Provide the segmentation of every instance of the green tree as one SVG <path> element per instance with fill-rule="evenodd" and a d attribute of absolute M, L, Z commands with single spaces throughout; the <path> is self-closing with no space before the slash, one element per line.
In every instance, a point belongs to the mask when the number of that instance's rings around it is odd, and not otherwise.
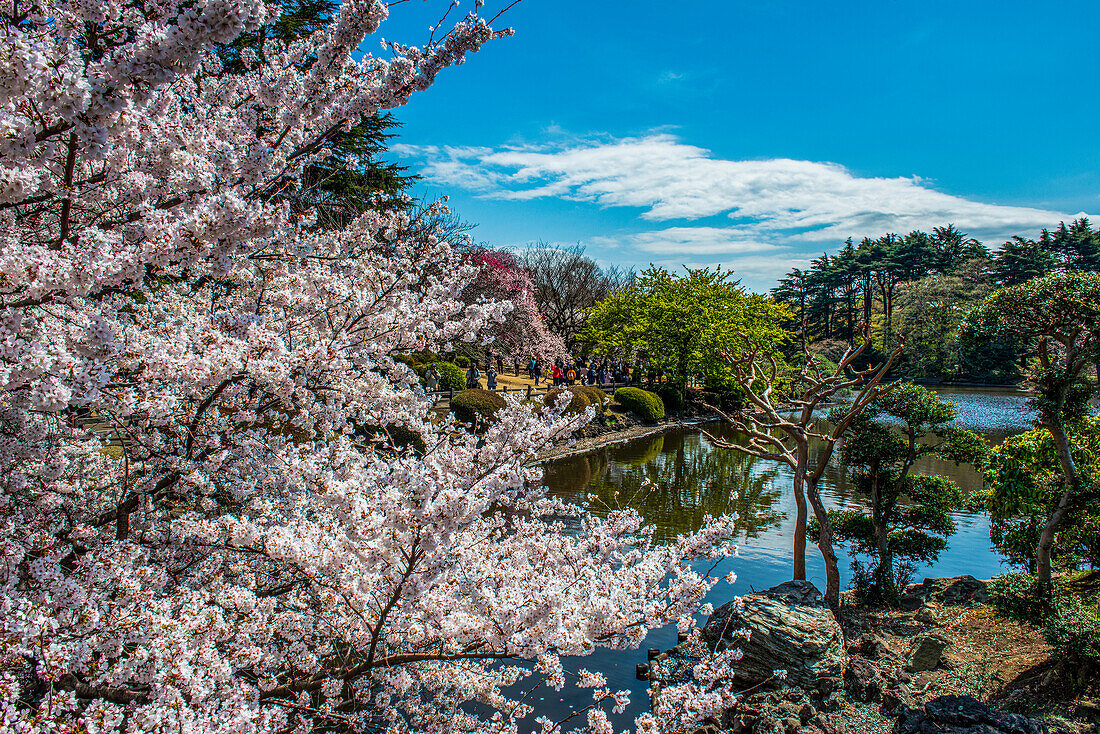
<path fill-rule="evenodd" d="M 651 267 L 636 278 L 629 287 L 609 297 L 590 309 L 581 339 L 595 352 L 644 361 L 653 368 L 666 370 L 684 384 L 690 375 L 723 378 L 728 371 L 722 354 L 727 350 L 736 349 L 742 332 L 769 343 L 783 343 L 788 337 L 781 324 L 790 315 L 785 307 L 763 296 L 747 294 L 727 270 L 687 269 L 685 276 L 679 277 L 661 268 Z"/>
<path fill-rule="evenodd" d="M 905 574 L 898 571 L 915 562 L 932 562 L 947 545 L 945 538 L 956 531 L 950 512 L 963 508 L 963 497 L 958 485 L 946 477 L 913 473 L 919 461 L 928 456 L 983 466 L 988 451 L 981 436 L 950 424 L 957 414 L 954 404 L 940 400 L 934 392 L 910 383 L 901 383 L 880 394 L 867 409 L 855 418 L 843 442 L 842 455 L 852 470 L 854 487 L 869 498 L 870 514 L 863 510 L 829 510 L 829 514 L 837 540 L 852 543 L 856 551 L 876 558 L 870 584 L 879 597 L 891 601 L 896 600 Z M 842 407 L 829 417 L 837 422 L 847 415 L 847 408 Z"/>
<path fill-rule="evenodd" d="M 1100 273 L 1065 272 L 1034 279 L 1023 284 L 995 291 L 967 317 L 962 329 L 965 339 L 976 341 L 1002 337 L 1013 338 L 1035 350 L 1036 364 L 1030 377 L 1038 392 L 1039 424 L 1050 432 L 1062 476 L 1058 502 L 1044 522 L 1036 546 L 1036 567 L 1040 583 L 1049 584 L 1051 580 L 1051 543 L 1066 520 L 1072 503 L 1080 498 L 1086 486 L 1086 477 L 1075 460 L 1067 425 L 1082 416 L 1094 387 L 1086 381 L 1086 372 L 1100 357 Z"/>
<path fill-rule="evenodd" d="M 1064 479 L 1051 432 L 1045 428 L 1038 428 L 1009 438 L 992 450 L 986 474 L 986 502 L 991 518 L 991 539 L 995 548 L 1012 563 L 1034 574 L 1037 566 L 1036 551 L 1044 524 L 1055 512 L 1061 499 Z M 1067 421 L 1067 431 L 1075 464 L 1084 476 L 1081 493 L 1070 498 L 1064 523 L 1051 548 L 1052 564 L 1071 568 L 1084 561 L 1095 566 L 1100 548 L 1094 541 L 1100 513 L 1097 509 L 1097 479 L 1100 474 L 1100 417 Z"/>
<path fill-rule="evenodd" d="M 965 353 L 958 343 L 958 328 L 968 312 L 992 292 L 993 287 L 988 260 L 979 258 L 960 261 L 946 273 L 935 271 L 905 285 L 898 298 L 897 321 L 901 332 L 905 334 L 907 349 L 904 365 L 906 375 L 913 378 L 943 379 L 957 377 L 964 371 L 963 358 L 971 365 L 981 355 Z M 1011 358 L 1006 362 L 1010 368 L 1015 363 Z M 989 345 L 980 345 L 978 350 L 986 350 Z"/>
<path fill-rule="evenodd" d="M 1003 286 L 1018 285 L 1034 278 L 1049 274 L 1054 268 L 1054 259 L 1051 254 L 1040 242 L 1016 236 L 1003 244 L 995 259 L 994 272 L 997 282 Z"/>
<path fill-rule="evenodd" d="M 1068 227 L 1063 221 L 1050 237 L 1050 249 L 1066 269 L 1085 270 L 1094 272 L 1100 270 L 1100 231 L 1094 230 L 1087 217 L 1075 219 Z"/>

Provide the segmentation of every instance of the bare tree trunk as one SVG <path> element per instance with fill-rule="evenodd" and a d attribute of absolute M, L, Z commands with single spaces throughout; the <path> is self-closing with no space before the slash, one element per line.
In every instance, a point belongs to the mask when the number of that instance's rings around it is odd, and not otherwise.
<path fill-rule="evenodd" d="M 1055 534 L 1066 518 L 1069 501 L 1078 491 L 1081 481 L 1071 451 L 1071 444 L 1064 426 L 1059 419 L 1044 422 L 1052 437 L 1056 452 L 1065 480 L 1064 490 L 1056 509 L 1043 525 L 1036 550 L 1036 564 L 1039 583 L 1048 584 L 1052 581 L 1051 555 L 1051 546 Z"/>
<path fill-rule="evenodd" d="M 805 580 L 806 576 L 805 561 L 805 554 L 807 539 L 807 506 L 804 488 L 804 469 L 796 469 L 794 480 L 794 492 L 796 508 L 796 520 L 793 545 L 793 580 Z"/>
<path fill-rule="evenodd" d="M 818 546 L 825 564 L 826 578 L 826 585 L 824 596 L 835 616 L 839 616 L 839 604 L 840 582 L 837 557 L 833 548 L 833 531 L 830 519 L 820 497 L 817 486 L 817 480 L 807 480 L 807 496 L 815 514 L 820 530 L 818 541 Z"/>

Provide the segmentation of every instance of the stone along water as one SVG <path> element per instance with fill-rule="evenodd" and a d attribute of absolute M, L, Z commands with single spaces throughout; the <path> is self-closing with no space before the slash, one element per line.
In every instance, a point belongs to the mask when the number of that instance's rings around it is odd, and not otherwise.
<path fill-rule="evenodd" d="M 707 599 L 717 607 L 736 595 L 768 588 L 791 578 L 791 550 L 795 510 L 789 469 L 717 447 L 697 430 L 675 431 L 551 462 L 545 468 L 544 482 L 551 493 L 588 506 L 598 515 L 609 507 L 633 506 L 655 527 L 657 538 L 667 540 L 700 526 L 703 516 L 735 511 L 741 517 L 738 538 L 739 556 L 723 561 L 714 572 L 720 577 L 733 570 L 739 578 L 732 586 L 720 581 Z M 981 433 L 992 446 L 1031 427 L 1034 416 L 1026 394 L 1013 390 L 947 388 L 936 391 L 958 407 L 958 424 Z M 967 573 L 983 579 L 1004 571 L 998 555 L 989 547 L 988 519 L 983 513 L 956 513 L 957 531 L 936 563 L 919 569 L 917 579 Z M 604 673 L 612 690 L 631 689 L 633 701 L 627 713 L 612 719 L 619 730 L 648 708 L 648 684 L 634 677 L 636 663 L 645 661 L 645 648 L 666 649 L 676 643 L 676 629 L 672 626 L 653 631 L 638 651 L 599 651 L 592 656 L 565 660 L 567 670 L 586 668 Z M 557 720 L 592 703 L 588 691 L 567 688 L 560 693 L 543 687 L 528 698 L 538 712 Z M 849 487 L 844 467 L 837 454 L 822 483 L 823 498 L 830 508 L 863 508 L 867 502 Z M 943 474 L 957 481 L 966 494 L 981 488 L 982 480 L 977 470 L 927 458 L 916 467 L 915 472 Z M 820 588 L 824 588 L 824 568 L 815 545 L 807 546 L 807 577 Z M 843 589 L 850 582 L 850 554 L 838 547 Z M 724 440 L 737 440 L 736 434 L 722 424 L 710 424 L 706 431 Z M 643 491 L 646 481 L 656 488 Z"/>

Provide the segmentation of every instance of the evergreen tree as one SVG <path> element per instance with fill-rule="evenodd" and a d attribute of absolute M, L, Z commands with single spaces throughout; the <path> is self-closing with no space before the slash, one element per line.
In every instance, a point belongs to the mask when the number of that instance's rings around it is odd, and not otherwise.
<path fill-rule="evenodd" d="M 1017 236 L 1004 244 L 994 259 L 994 276 L 999 286 L 1013 286 L 1050 273 L 1054 266 L 1054 261 L 1049 251 L 1039 242 Z"/>
<path fill-rule="evenodd" d="M 956 532 L 950 513 L 961 508 L 964 500 L 957 484 L 945 476 L 916 474 L 913 470 L 920 459 L 931 456 L 960 463 L 984 464 L 986 453 L 985 442 L 976 433 L 950 425 L 957 413 L 953 404 L 940 400 L 935 393 L 913 384 L 900 384 L 877 398 L 871 406 L 853 421 L 842 447 L 842 455 L 854 473 L 852 477 L 856 489 L 870 499 L 870 514 L 863 510 L 831 510 L 829 514 L 837 540 L 852 542 L 856 551 L 876 558 L 868 580 L 870 588 L 884 599 L 895 599 L 914 562 L 933 562 L 947 545 L 945 538 Z"/>
<path fill-rule="evenodd" d="M 381 112 L 365 117 L 349 130 L 336 132 L 321 145 L 327 155 L 306 168 L 296 183 L 299 188 L 279 194 L 289 199 L 295 211 L 315 210 L 319 224 L 322 228 L 337 228 L 368 209 L 407 206 L 402 196 L 417 177 L 405 174 L 408 168 L 380 159 L 400 122 L 389 112 Z M 216 48 L 223 65 L 222 73 L 241 74 L 263 59 L 265 40 L 272 39 L 288 42 L 318 32 L 331 22 L 340 4 L 334 0 L 270 0 L 269 4 L 275 6 L 274 21 L 243 34 L 230 43 Z M 257 59 L 251 65 L 245 61 L 251 57 Z"/>

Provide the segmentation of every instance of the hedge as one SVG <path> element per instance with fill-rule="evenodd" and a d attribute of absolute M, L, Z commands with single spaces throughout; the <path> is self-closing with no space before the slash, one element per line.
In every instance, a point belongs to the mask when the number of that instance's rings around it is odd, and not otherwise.
<path fill-rule="evenodd" d="M 581 385 L 574 388 L 584 394 L 589 400 L 590 404 L 597 406 L 597 412 L 602 412 L 606 403 L 609 399 L 609 395 L 603 390 L 593 385 Z"/>
<path fill-rule="evenodd" d="M 643 389 L 632 387 L 623 387 L 615 391 L 614 396 L 615 400 L 626 409 L 634 413 L 645 422 L 654 423 L 664 418 L 665 414 L 664 404 L 659 396 Z"/>
<path fill-rule="evenodd" d="M 455 364 L 448 362 L 439 362 L 436 366 L 440 374 L 439 389 L 444 391 L 448 390 L 461 391 L 465 388 L 466 382 L 464 370 Z"/>
<path fill-rule="evenodd" d="M 491 419 L 497 412 L 507 404 L 504 398 L 497 394 L 483 389 L 468 389 L 456 394 L 450 401 L 450 410 L 459 420 L 469 423 L 473 423 L 483 419 Z"/>
<path fill-rule="evenodd" d="M 544 405 L 549 407 L 556 406 L 560 395 L 567 391 L 573 395 L 564 412 L 568 414 L 577 414 L 581 413 L 593 403 L 580 387 L 569 387 L 567 388 L 554 388 L 548 391 L 544 398 Z"/>
<path fill-rule="evenodd" d="M 683 384 L 665 384 L 657 389 L 656 393 L 667 409 L 675 411 L 679 410 L 684 406 L 685 398 Z"/>

